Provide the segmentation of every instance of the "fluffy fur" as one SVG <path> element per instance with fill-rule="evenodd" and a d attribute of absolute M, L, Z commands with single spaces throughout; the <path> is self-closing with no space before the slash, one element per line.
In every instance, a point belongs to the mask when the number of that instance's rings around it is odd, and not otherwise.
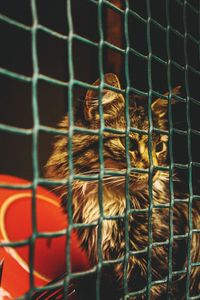
<path fill-rule="evenodd" d="M 104 261 L 117 260 L 113 264 L 103 268 L 102 275 L 108 277 L 110 281 L 114 282 L 118 295 L 116 299 L 123 295 L 123 280 L 124 272 L 127 271 L 127 282 L 129 293 L 144 289 L 147 284 L 147 270 L 149 238 L 149 224 L 148 220 L 149 198 L 149 182 L 148 173 L 129 172 L 129 203 L 131 211 L 125 219 L 127 202 L 125 195 L 125 189 L 126 183 L 125 176 L 127 168 L 126 159 L 126 145 L 124 133 L 119 134 L 106 131 L 103 134 L 103 148 L 104 168 L 108 172 L 103 179 L 103 208 L 104 218 L 101 224 L 101 245 L 102 257 Z M 174 204 L 170 211 L 169 180 L 169 175 L 167 171 L 153 170 L 153 187 L 152 191 L 153 203 L 152 216 L 151 220 L 153 245 L 151 251 L 151 270 L 152 282 L 168 278 L 168 267 L 169 245 L 166 241 L 170 239 L 170 214 L 174 239 L 172 241 L 172 271 L 179 271 L 188 267 L 187 247 L 188 239 L 184 236 L 188 234 L 188 203 L 182 201 Z M 73 181 L 72 207 L 73 211 L 73 219 L 74 223 L 91 224 L 88 228 L 79 229 L 79 236 L 82 247 L 86 250 L 92 264 L 96 265 L 98 261 L 98 222 L 100 218 L 98 191 L 98 179 L 88 181 L 78 180 Z M 75 132 L 72 139 L 73 143 L 73 165 L 75 174 L 90 175 L 99 175 L 100 169 L 98 148 L 99 140 L 98 135 L 89 135 Z M 125 100 L 122 94 L 106 89 L 103 92 L 102 101 L 105 127 L 126 131 Z M 65 136 L 59 136 L 55 142 L 53 152 L 47 164 L 47 176 L 52 179 L 67 179 L 69 175 L 67 146 L 69 139 Z M 150 161 L 148 149 L 148 135 L 130 132 L 129 153 L 131 167 L 135 168 L 148 169 L 150 165 Z M 85 128 L 100 129 L 98 91 L 90 89 L 87 93 L 83 103 L 84 107 L 84 114 L 75 117 L 76 125 Z M 186 287 L 186 272 L 173 276 L 171 287 L 164 283 L 153 284 L 151 288 L 151 299 L 164 299 L 170 296 L 176 299 L 185 299 Z M 134 96 L 129 98 L 129 112 L 131 127 L 148 131 L 149 125 L 147 109 L 147 101 Z M 152 160 L 154 166 L 167 166 L 167 150 L 168 135 L 153 132 L 152 137 Z M 167 114 L 168 102 L 165 98 L 153 101 L 152 108 L 153 125 L 158 129 L 168 130 Z M 196 296 L 200 290 L 200 267 L 192 267 L 190 274 L 190 296 Z M 198 234 L 193 234 L 191 238 L 191 259 L 192 263 L 200 261 L 200 238 Z M 193 228 L 200 229 L 199 202 L 194 200 L 192 212 L 193 218 Z M 104 81 L 109 85 L 120 89 L 119 79 L 113 74 L 105 74 Z M 62 206 L 67 212 L 67 192 L 65 187 L 61 187 Z M 60 129 L 69 129 L 68 116 L 65 116 L 60 125 Z M 128 299 L 146 299 L 145 289 L 140 295 Z M 128 242 L 129 254 L 126 250 L 126 242 L 125 227 L 128 227 Z M 184 198 L 181 191 L 175 191 L 175 197 Z M 128 264 L 124 265 L 123 260 L 125 255 L 127 256 Z M 173 89 L 174 94 L 178 94 L 180 87 Z M 122 172 L 117 176 L 112 175 L 112 171 Z M 183 238 L 177 239 L 175 235 L 183 235 Z M 94 87 L 99 86 L 99 81 L 95 81 Z M 136 214 L 135 209 L 139 210 Z"/>

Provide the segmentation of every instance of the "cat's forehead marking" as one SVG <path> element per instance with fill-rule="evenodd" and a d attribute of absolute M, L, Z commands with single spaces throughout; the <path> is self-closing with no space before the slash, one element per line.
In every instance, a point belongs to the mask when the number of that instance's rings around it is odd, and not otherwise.
<path fill-rule="evenodd" d="M 148 127 L 148 119 L 147 115 L 146 115 L 143 107 L 139 106 L 134 106 L 132 110 L 131 111 L 130 116 L 131 126 L 134 127 L 138 129 L 147 129 Z"/>

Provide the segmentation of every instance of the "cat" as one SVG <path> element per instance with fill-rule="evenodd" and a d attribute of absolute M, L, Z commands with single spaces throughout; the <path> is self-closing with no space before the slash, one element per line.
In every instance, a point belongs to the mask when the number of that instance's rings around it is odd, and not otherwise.
<path fill-rule="evenodd" d="M 98 265 L 98 225 L 101 226 L 101 252 L 103 261 L 113 261 L 113 264 L 102 267 L 102 282 L 107 283 L 114 288 L 113 297 L 107 295 L 103 283 L 101 285 L 101 299 L 118 299 L 124 295 L 124 272 L 126 272 L 127 289 L 130 294 L 141 290 L 138 296 L 131 295 L 128 299 L 147 299 L 146 287 L 148 282 L 148 264 L 149 228 L 148 217 L 150 204 L 149 189 L 149 177 L 148 172 L 135 172 L 131 169 L 129 173 L 129 182 L 128 201 L 125 195 L 127 164 L 126 160 L 128 152 L 131 168 L 146 170 L 153 164 L 152 177 L 152 195 L 153 207 L 151 213 L 152 239 L 150 269 L 151 279 L 153 283 L 150 289 L 150 299 L 186 299 L 186 271 L 188 266 L 187 239 L 185 235 L 189 232 L 188 221 L 188 204 L 184 201 L 175 202 L 170 211 L 169 171 L 155 168 L 159 166 L 165 167 L 169 166 L 168 151 L 168 106 L 167 93 L 164 98 L 153 100 L 151 106 L 153 127 L 160 129 L 162 133 L 153 131 L 152 136 L 151 152 L 149 156 L 148 132 L 150 124 L 148 117 L 148 101 L 134 95 L 129 97 L 129 118 L 131 127 L 139 130 L 129 131 L 129 151 L 126 150 L 126 138 L 127 120 L 125 114 L 125 96 L 120 92 L 121 86 L 118 78 L 115 74 L 109 73 L 104 75 L 104 82 L 111 87 L 111 91 L 106 87 L 102 92 L 102 103 L 105 128 L 111 128 L 118 131 L 104 130 L 103 135 L 103 157 L 105 174 L 102 181 L 102 205 L 104 217 L 100 225 L 99 184 L 97 176 L 100 174 L 99 143 L 98 129 L 100 128 L 99 101 L 99 92 L 97 88 L 101 80 L 97 80 L 87 92 L 83 103 L 83 112 L 74 116 L 77 126 L 98 131 L 96 135 L 87 133 L 75 132 L 72 138 L 73 162 L 74 174 L 94 176 L 93 180 L 88 181 L 80 179 L 72 182 L 72 199 L 73 223 L 92 225 L 86 228 L 80 227 L 78 234 L 81 245 L 86 251 L 92 265 Z M 46 165 L 46 177 L 53 179 L 67 179 L 69 175 L 68 154 L 68 137 L 63 135 L 58 137 L 53 147 L 53 151 Z M 200 267 L 192 267 L 190 273 L 190 296 L 196 296 L 200 290 Z M 194 233 L 191 238 L 191 262 L 200 262 L 200 235 Z M 172 253 L 172 272 L 184 271 L 173 275 L 171 285 L 167 285 L 167 280 L 169 264 L 170 215 L 171 213 L 171 233 L 175 238 L 171 241 Z M 192 210 L 193 220 L 193 228 L 200 229 L 200 207 L 198 201 L 194 201 Z M 60 192 L 63 210 L 67 213 L 67 191 L 65 186 L 60 186 Z M 65 130 L 69 128 L 69 120 L 67 114 L 58 126 Z M 182 190 L 174 192 L 176 198 L 184 198 Z M 172 90 L 172 94 L 180 93 L 180 86 Z M 127 214 L 127 201 L 130 209 Z M 125 254 L 127 259 L 126 265 L 124 262 Z M 113 172 L 120 172 L 116 177 Z M 128 254 L 126 250 L 127 244 L 129 249 Z M 178 239 L 176 235 L 184 236 Z M 128 229 L 128 236 L 124 231 Z M 172 97 L 172 103 L 176 102 Z"/>

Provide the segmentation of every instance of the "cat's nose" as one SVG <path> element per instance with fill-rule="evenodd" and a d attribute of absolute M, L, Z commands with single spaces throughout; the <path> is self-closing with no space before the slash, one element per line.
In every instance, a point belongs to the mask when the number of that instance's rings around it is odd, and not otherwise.
<path fill-rule="evenodd" d="M 139 150 L 138 151 L 132 152 L 130 152 L 131 163 L 132 167 L 135 167 L 141 169 L 148 169 L 150 165 L 149 159 L 148 157 L 148 153 L 146 152 L 141 153 Z"/>
<path fill-rule="evenodd" d="M 149 161 L 144 159 L 140 159 L 137 164 L 137 166 L 138 168 L 148 170 L 149 166 L 150 166 Z"/>

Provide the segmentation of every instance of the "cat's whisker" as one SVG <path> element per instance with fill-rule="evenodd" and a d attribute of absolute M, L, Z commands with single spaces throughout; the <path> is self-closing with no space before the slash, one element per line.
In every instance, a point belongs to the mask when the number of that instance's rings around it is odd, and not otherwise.
<path fill-rule="evenodd" d="M 115 169 L 117 168 L 113 168 L 109 167 L 111 168 L 104 168 L 104 171 L 113 171 L 111 170 L 119 171 L 119 170 Z M 97 169 L 92 169 L 88 171 L 85 172 L 90 172 L 99 171 L 100 173 L 100 169 L 99 168 Z M 121 172 L 121 170 L 126 170 L 124 169 L 120 169 Z"/>
<path fill-rule="evenodd" d="M 49 189 L 50 192 L 54 192 L 58 191 L 65 186 L 64 184 L 62 185 L 60 185 L 53 188 Z"/>
<path fill-rule="evenodd" d="M 173 179 L 173 182 L 181 182 L 181 180 L 179 179 Z"/>
<path fill-rule="evenodd" d="M 77 175 L 99 175 L 100 173 L 100 169 L 94 169 L 90 170 L 83 172 L 78 173 Z M 122 169 L 118 170 L 115 168 L 106 168 L 103 170 L 107 172 L 111 171 L 122 172 L 126 171 L 126 169 Z M 104 176 L 110 176 L 109 174 L 105 174 Z M 118 176 L 117 174 L 116 177 Z M 119 176 L 121 176 L 120 174 Z"/>
<path fill-rule="evenodd" d="M 117 179 L 114 177 L 110 177 L 112 178 L 106 178 L 108 179 L 103 181 L 103 186 L 110 185 L 108 184 L 116 185 L 122 183 L 126 182 L 125 181 L 125 178 L 123 177 Z"/>
<path fill-rule="evenodd" d="M 105 186 L 111 184 L 117 184 L 117 183 L 119 184 L 124 182 L 125 180 L 124 176 L 117 176 L 119 177 L 112 176 L 108 176 L 110 177 L 103 178 L 103 186 Z M 82 185 L 78 184 L 74 184 L 73 189 L 74 190 L 80 190 L 82 194 L 83 190 L 83 185 Z M 99 182 L 99 180 L 95 179 L 96 180 L 88 181 L 84 181 L 84 185 L 86 183 L 90 185 L 94 184 L 98 184 Z M 80 179 L 78 182 L 82 182 Z"/>

